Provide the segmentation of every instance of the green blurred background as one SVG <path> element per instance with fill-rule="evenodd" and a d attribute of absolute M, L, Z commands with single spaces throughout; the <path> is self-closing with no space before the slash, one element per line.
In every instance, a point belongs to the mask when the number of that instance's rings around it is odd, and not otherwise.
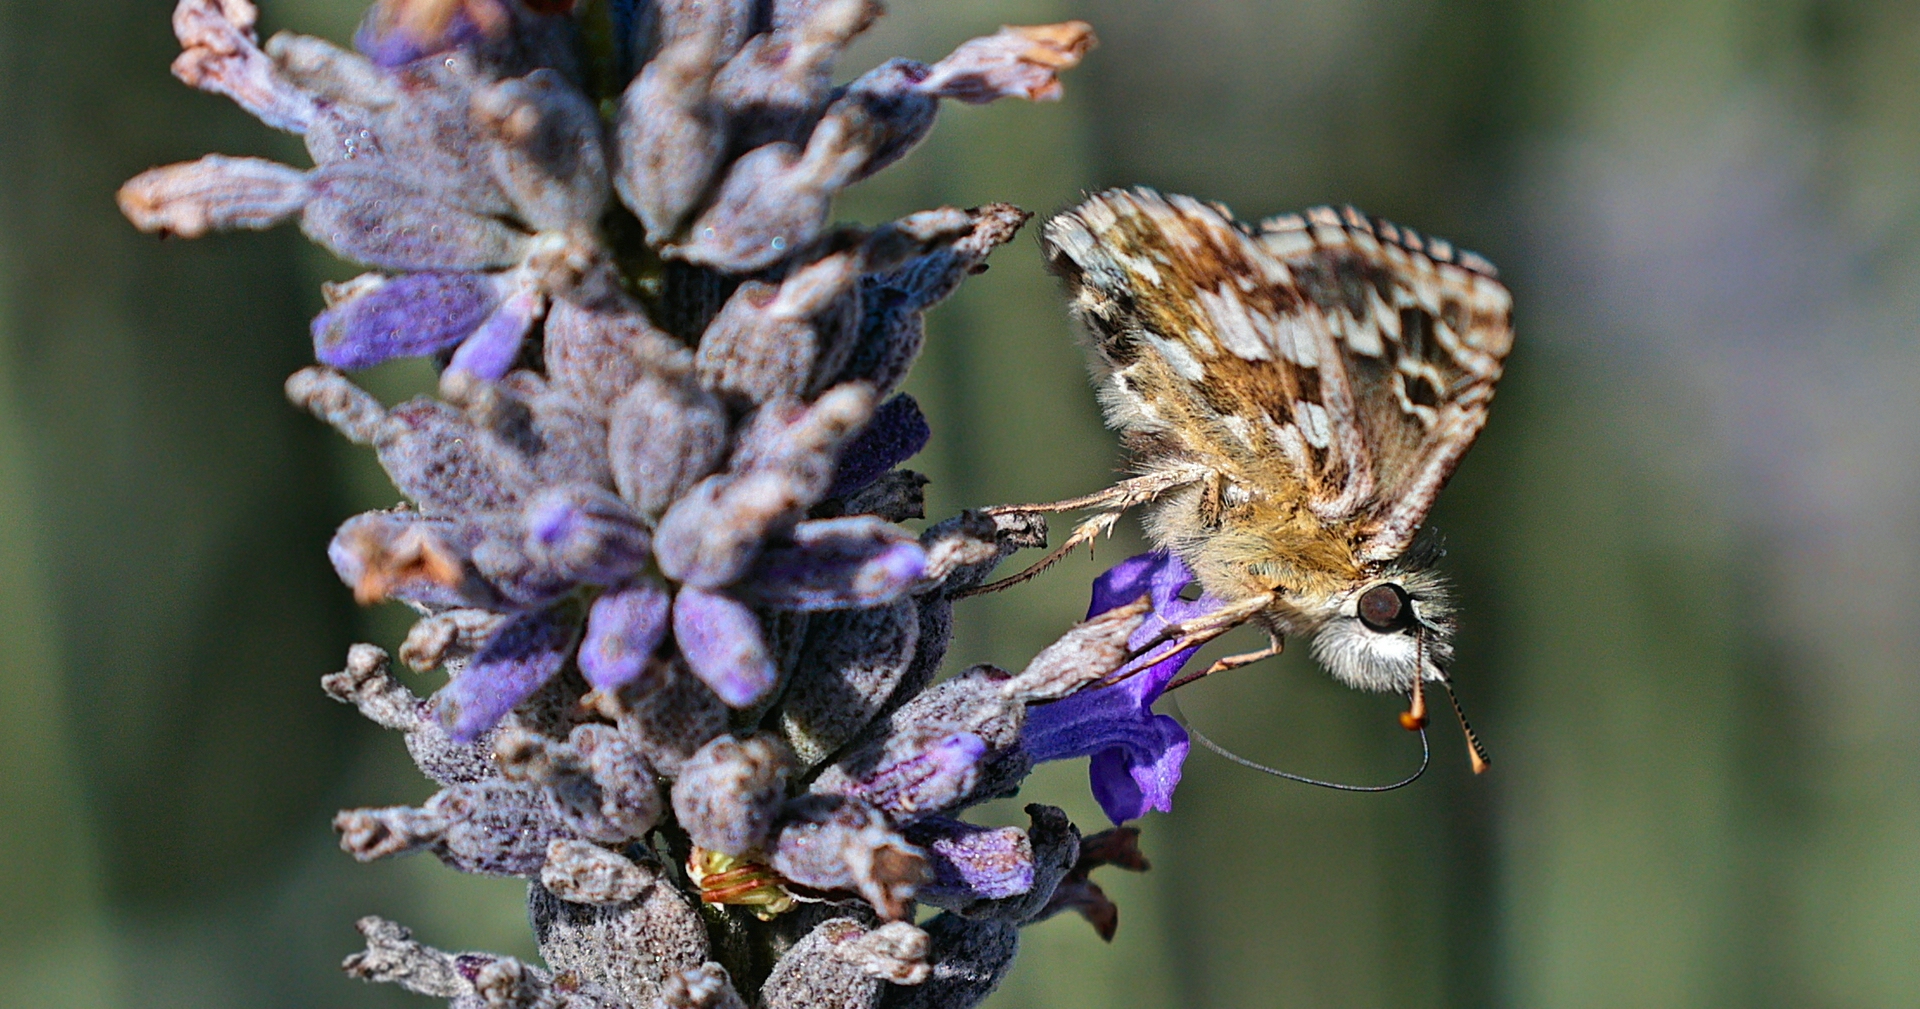
<path fill-rule="evenodd" d="M 1142 822 L 1151 873 L 1102 875 L 1123 913 L 1110 948 L 1074 917 L 1038 925 L 994 1007 L 1908 1007 L 1920 1005 L 1920 619 L 1920 5 L 1866 0 L 990 0 L 898 0 L 843 67 L 848 76 L 890 54 L 930 59 L 998 24 L 1088 19 L 1103 39 L 1056 106 L 949 107 L 925 148 L 841 202 L 841 216 L 871 222 L 924 206 L 1006 200 L 1048 214 L 1098 186 L 1143 183 L 1229 202 L 1244 218 L 1347 200 L 1489 255 L 1514 288 L 1520 337 L 1490 426 L 1435 512 L 1467 607 L 1456 678 L 1497 765 L 1476 780 L 1444 724 L 1427 781 L 1385 797 L 1325 793 L 1267 779 L 1196 751 L 1173 813 Z M 134 171 L 212 150 L 297 158 L 294 142 L 171 80 L 166 0 L 0 0 L 0 1007 L 396 1007 L 425 1001 L 338 975 L 358 914 L 386 913 L 437 945 L 532 953 L 517 883 L 457 876 L 425 856 L 362 868 L 340 853 L 326 824 L 337 807 L 421 800 L 429 791 L 392 739 L 317 690 L 353 639 L 397 640 L 394 613 L 356 613 L 322 557 L 333 524 L 395 497 L 367 460 L 282 402 L 280 380 L 304 362 L 318 281 L 343 273 L 289 231 L 162 243 L 132 232 L 110 195 Z M 1089 492 L 1116 469 L 1056 292 L 1029 237 L 940 311 L 912 388 L 933 417 L 931 511 Z M 1185 691 L 1184 711 L 1212 736 L 1259 760 L 1345 781 L 1388 780 L 1417 758 L 1387 699 L 1345 692 L 1295 654 Z M 1080 557 L 1028 588 L 964 604 L 951 662 L 1017 665 L 1081 613 L 1094 563 Z M 264 23 L 345 39 L 359 0 L 267 0 Z M 1026 792 L 1102 827 L 1078 764 L 1045 768 Z M 389 397 L 424 381 L 404 367 L 369 380 Z M 1124 537 L 1099 549 L 1106 563 L 1138 546 Z"/>

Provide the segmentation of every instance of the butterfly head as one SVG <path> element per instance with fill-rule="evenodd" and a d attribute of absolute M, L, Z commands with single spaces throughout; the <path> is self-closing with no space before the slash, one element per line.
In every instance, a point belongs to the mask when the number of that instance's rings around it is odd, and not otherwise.
<path fill-rule="evenodd" d="M 1333 614 L 1316 633 L 1311 647 L 1315 658 L 1342 682 L 1360 689 L 1388 692 L 1406 692 L 1417 677 L 1426 680 L 1444 680 L 1453 655 L 1451 639 L 1455 626 L 1449 588 L 1442 577 L 1428 563 L 1390 564 L 1335 603 Z"/>

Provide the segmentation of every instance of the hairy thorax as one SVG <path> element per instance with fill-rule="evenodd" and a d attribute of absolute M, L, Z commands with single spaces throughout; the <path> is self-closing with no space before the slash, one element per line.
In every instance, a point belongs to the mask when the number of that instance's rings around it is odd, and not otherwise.
<path fill-rule="evenodd" d="M 1300 501 L 1253 494 L 1229 481 L 1225 486 L 1197 483 L 1169 494 L 1149 513 L 1146 523 L 1149 539 L 1186 560 L 1204 591 L 1230 604 L 1270 593 L 1276 600 L 1263 619 L 1276 631 L 1286 634 L 1311 634 L 1330 614 L 1337 601 L 1365 576 L 1365 567 L 1348 541 L 1333 537 Z"/>

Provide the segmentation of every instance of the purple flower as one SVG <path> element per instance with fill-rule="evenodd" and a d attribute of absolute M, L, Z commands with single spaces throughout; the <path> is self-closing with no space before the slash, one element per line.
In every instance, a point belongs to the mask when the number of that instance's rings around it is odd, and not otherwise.
<path fill-rule="evenodd" d="M 778 668 L 769 650 L 759 619 L 748 606 L 722 593 L 700 589 L 691 585 L 682 587 L 675 597 L 671 613 L 672 627 L 678 645 L 691 670 L 724 702 L 734 708 L 748 708 L 767 695 L 778 679 Z"/>
<path fill-rule="evenodd" d="M 1171 652 L 1169 641 L 1115 672 L 1113 685 L 1082 690 L 1063 699 L 1030 708 L 1021 743 L 1035 762 L 1089 756 L 1090 785 L 1097 801 L 1116 825 L 1143 815 L 1149 808 L 1167 812 L 1190 744 L 1187 733 L 1172 717 L 1153 713 L 1153 705 L 1198 647 Z M 1205 596 L 1191 601 L 1179 595 L 1195 578 L 1178 558 L 1157 550 L 1125 560 L 1095 580 L 1089 618 L 1149 595 L 1153 610 L 1128 640 L 1134 648 L 1152 639 L 1169 624 L 1197 617 L 1220 607 L 1218 600 Z"/>
<path fill-rule="evenodd" d="M 671 610 L 671 597 L 667 590 L 655 581 L 643 578 L 634 584 L 604 593 L 592 603 L 577 662 L 585 678 L 595 689 L 612 690 L 639 679 L 668 630 Z"/>
<path fill-rule="evenodd" d="M 791 531 L 791 542 L 767 546 L 742 584 L 743 596 L 768 608 L 809 611 L 870 607 L 889 604 L 913 589 L 926 574 L 927 552 L 909 532 L 871 515 L 802 522 Z"/>
<path fill-rule="evenodd" d="M 499 298 L 493 274 L 422 271 L 387 280 L 376 275 L 343 291 L 344 297 L 313 320 L 312 327 L 317 360 L 344 370 L 365 368 L 397 357 L 433 355 L 460 345 L 495 312 Z"/>
<path fill-rule="evenodd" d="M 987 828 L 944 817 L 931 817 L 915 823 L 908 831 L 908 838 L 928 851 L 932 879 L 920 889 L 919 900 L 946 907 L 984 900 L 998 900 L 1025 894 L 1032 890 L 1035 882 L 1034 852 L 1026 831 L 1016 827 Z"/>
<path fill-rule="evenodd" d="M 436 697 L 440 717 L 455 741 L 471 742 L 562 670 L 572 649 L 574 634 L 572 623 L 551 613 L 523 614 L 502 627 Z"/>

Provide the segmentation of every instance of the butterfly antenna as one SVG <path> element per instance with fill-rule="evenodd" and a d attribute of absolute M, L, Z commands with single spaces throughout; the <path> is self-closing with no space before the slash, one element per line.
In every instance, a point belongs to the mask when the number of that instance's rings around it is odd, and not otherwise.
<path fill-rule="evenodd" d="M 1449 681 L 1442 680 L 1454 711 L 1467 741 L 1473 771 L 1476 775 L 1483 773 L 1490 767 L 1491 761 L 1470 725 L 1460 705 Z"/>
<path fill-rule="evenodd" d="M 1180 709 L 1177 700 L 1171 700 L 1171 705 L 1188 732 L 1204 746 L 1219 756 L 1247 768 L 1290 781 L 1337 791 L 1364 793 L 1388 792 L 1402 788 L 1413 783 L 1423 776 L 1430 763 L 1430 748 L 1424 728 L 1418 729 L 1422 746 L 1422 758 L 1419 767 L 1409 776 L 1391 784 L 1372 786 L 1362 786 L 1325 781 L 1276 769 L 1247 759 L 1224 748 L 1195 728 Z"/>
<path fill-rule="evenodd" d="M 1401 726 L 1410 731 L 1417 731 L 1424 728 L 1428 724 L 1427 706 L 1423 687 L 1424 673 L 1424 649 L 1425 633 L 1416 636 L 1416 655 L 1409 710 L 1400 714 L 1399 719 Z"/>

